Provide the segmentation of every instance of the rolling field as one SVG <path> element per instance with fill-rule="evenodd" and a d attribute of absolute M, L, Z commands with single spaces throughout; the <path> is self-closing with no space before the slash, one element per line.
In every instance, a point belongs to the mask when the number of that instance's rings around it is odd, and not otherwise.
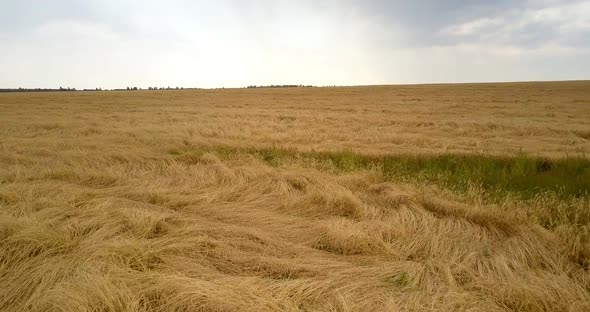
<path fill-rule="evenodd" d="M 590 156 L 590 82 L 529 83 L 311 88 L 0 94 L 0 311 L 590 311 Z"/>

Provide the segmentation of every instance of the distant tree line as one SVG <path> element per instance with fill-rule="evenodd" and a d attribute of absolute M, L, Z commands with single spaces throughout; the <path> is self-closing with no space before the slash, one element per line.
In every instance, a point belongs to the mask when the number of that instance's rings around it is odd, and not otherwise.
<path fill-rule="evenodd" d="M 128 87 L 125 89 L 113 89 L 113 91 L 131 91 L 150 90 L 173 90 L 198 89 L 196 88 L 191 88 L 177 87 L 173 87 L 167 86 L 169 87 L 149 87 L 146 89 L 135 87 Z"/>
<path fill-rule="evenodd" d="M 67 87 L 53 88 L 24 88 L 20 87 L 22 88 L 0 88 L 0 92 L 5 92 L 3 93 L 12 92 L 63 92 L 84 91 L 103 91 L 103 89 L 102 88 L 98 88 L 90 89 L 86 88 L 81 90 L 77 90 L 76 88 Z"/>
<path fill-rule="evenodd" d="M 167 86 L 169 87 L 149 87 L 146 89 L 135 87 L 130 87 L 115 89 L 91 88 L 87 88 L 79 90 L 75 88 L 70 87 L 48 88 L 0 88 L 0 92 L 6 93 L 9 92 L 57 92 L 88 91 L 129 91 L 152 90 L 188 90 L 201 89 L 199 88 L 195 88 L 173 87 Z M 311 85 L 263 85 L 258 86 L 254 85 L 251 85 L 246 88 L 298 88 L 307 87 L 305 88 L 316 87 Z M 216 88 L 219 89 L 226 89 L 224 88 Z"/>
<path fill-rule="evenodd" d="M 186 88 L 182 87 L 173 87 L 167 86 L 169 87 L 148 87 L 148 90 L 183 90 Z"/>
<path fill-rule="evenodd" d="M 0 88 L 0 92 L 50 92 L 71 91 L 77 91 L 76 88 L 72 88 L 68 87 L 66 88 L 60 87 L 59 89 L 49 88 L 24 88 L 20 87 L 22 88 Z"/>
<path fill-rule="evenodd" d="M 261 86 L 251 85 L 246 88 L 287 88 L 306 87 L 314 87 L 316 86 L 310 85 L 273 85 Z"/>
<path fill-rule="evenodd" d="M 79 89 L 69 87 L 65 88 L 64 87 L 56 88 L 21 88 L 0 88 L 0 92 L 6 93 L 11 92 L 60 92 L 67 91 L 65 92 L 79 91 L 77 92 L 84 91 L 129 91 L 152 90 L 186 90 L 199 89 L 197 88 L 171 87 L 149 87 L 148 89 L 144 89 L 136 87 L 127 87 L 124 89 L 114 89 L 92 88 L 86 88 L 78 90 Z"/>

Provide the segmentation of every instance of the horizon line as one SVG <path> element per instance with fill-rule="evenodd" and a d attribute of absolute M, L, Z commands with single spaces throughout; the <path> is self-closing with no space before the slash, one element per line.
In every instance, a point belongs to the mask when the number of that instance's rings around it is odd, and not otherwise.
<path fill-rule="evenodd" d="M 30 91 L 37 92 L 75 92 L 84 91 L 88 92 L 97 91 L 160 91 L 193 90 L 209 90 L 228 89 L 285 88 L 329 88 L 364 87 L 393 86 L 452 85 L 499 84 L 522 83 L 548 83 L 571 82 L 590 82 L 590 78 L 586 79 L 545 80 L 516 80 L 494 81 L 449 82 L 427 82 L 417 83 L 413 82 L 403 83 L 367 84 L 333 85 L 328 84 L 324 85 L 300 84 L 286 84 L 250 85 L 238 87 L 234 86 L 208 87 L 188 87 L 184 86 L 150 87 L 139 87 L 135 86 L 131 87 L 101 88 L 103 87 L 86 88 L 64 87 L 16 87 L 0 87 L 0 93 L 19 92 L 26 92 Z"/>

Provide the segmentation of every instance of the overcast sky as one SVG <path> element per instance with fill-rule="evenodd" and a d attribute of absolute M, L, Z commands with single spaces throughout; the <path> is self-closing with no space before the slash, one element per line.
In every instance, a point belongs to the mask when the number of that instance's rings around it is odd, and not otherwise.
<path fill-rule="evenodd" d="M 590 79 L 590 0 L 448 0 L 415 0 L 411 1 L 381 0 L 299 1 L 231 0 L 201 1 L 179 0 L 158 1 L 134 0 L 0 0 L 0 87 L 46 87 L 69 86 L 79 88 L 110 88 L 131 86 L 238 87 L 254 84 L 294 84 L 339 85 L 450 82 Z"/>

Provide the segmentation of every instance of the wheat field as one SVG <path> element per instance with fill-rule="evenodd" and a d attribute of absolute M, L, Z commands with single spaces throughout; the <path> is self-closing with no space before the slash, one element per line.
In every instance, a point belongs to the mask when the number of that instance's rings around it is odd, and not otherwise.
<path fill-rule="evenodd" d="M 584 159 L 590 150 L 590 82 L 396 86 L 112 92 L 0 93 L 0 311 L 590 311 L 590 195 L 563 196 L 547 190 L 524 198 L 508 191 L 498 196 L 475 182 L 458 189 L 414 174 L 384 175 L 382 165 L 342 166 L 338 154 L 379 159 L 388 155 L 483 155 L 511 157 L 527 154 L 555 161 L 573 156 Z M 590 168 L 580 168 L 579 175 L 590 173 Z M 300 157 L 299 152 L 323 157 Z"/>

